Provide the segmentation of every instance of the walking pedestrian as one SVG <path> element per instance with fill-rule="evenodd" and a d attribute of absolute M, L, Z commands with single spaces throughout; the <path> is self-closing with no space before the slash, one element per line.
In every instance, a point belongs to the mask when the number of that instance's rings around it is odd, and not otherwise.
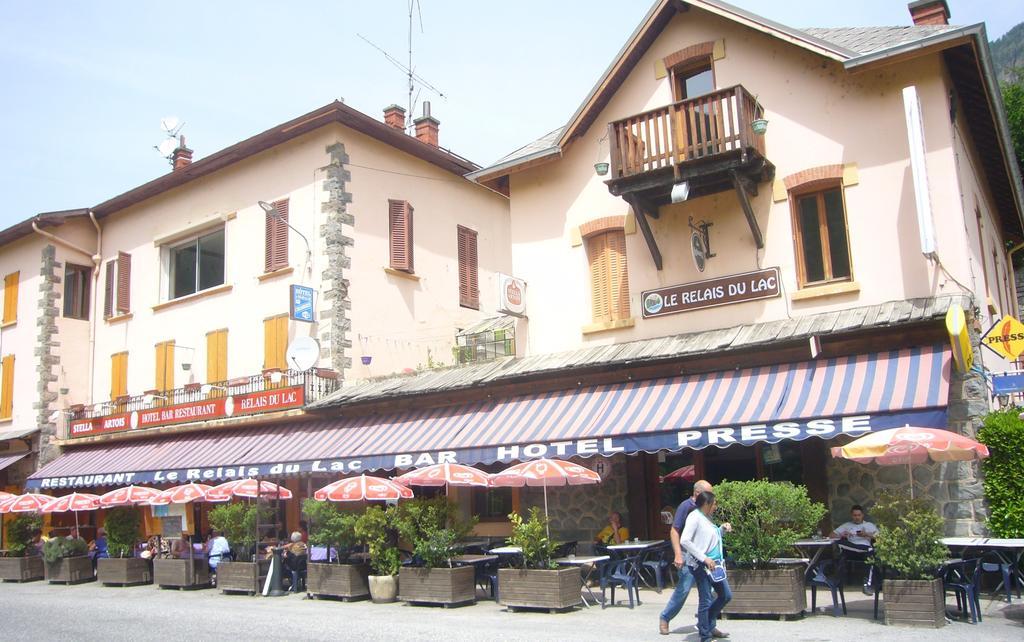
<path fill-rule="evenodd" d="M 695 499 L 703 492 L 709 492 L 713 490 L 712 485 L 705 480 L 699 480 L 694 485 L 693 495 L 680 503 L 675 513 L 670 532 L 670 539 L 674 553 L 674 564 L 678 572 L 678 577 L 675 588 L 659 618 L 659 632 L 663 635 L 668 635 L 670 631 L 670 622 L 678 613 L 688 597 L 694 583 L 694 578 L 688 567 L 684 563 L 683 553 L 680 543 L 680 535 L 683 530 L 687 517 L 696 507 Z"/>
<path fill-rule="evenodd" d="M 727 638 L 728 634 L 718 630 L 716 626 L 719 615 L 732 596 L 725 571 L 722 538 L 722 530 L 730 531 L 732 527 L 725 523 L 720 527 L 713 524 L 710 518 L 716 507 L 715 496 L 710 490 L 699 494 L 695 501 L 697 509 L 688 515 L 680 541 L 681 545 L 687 552 L 686 563 L 694 577 L 699 593 L 699 603 L 697 615 L 699 636 L 702 642 L 718 638 Z"/>

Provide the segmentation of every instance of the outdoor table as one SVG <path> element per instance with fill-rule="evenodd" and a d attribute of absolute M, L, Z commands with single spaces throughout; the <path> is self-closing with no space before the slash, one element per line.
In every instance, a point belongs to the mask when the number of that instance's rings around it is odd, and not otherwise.
<path fill-rule="evenodd" d="M 832 546 L 837 540 L 833 540 L 828 538 L 816 539 L 807 539 L 799 540 L 792 543 L 792 547 L 795 548 L 802 558 L 807 558 L 807 570 L 814 568 L 826 550 L 831 550 Z"/>
<path fill-rule="evenodd" d="M 499 559 L 499 556 L 495 554 L 489 555 L 468 554 L 454 555 L 449 559 L 453 564 L 460 565 L 476 565 L 485 564 Z"/>
<path fill-rule="evenodd" d="M 557 564 L 568 566 L 577 566 L 581 568 L 581 599 L 585 607 L 589 608 L 589 604 L 583 592 L 584 590 L 596 604 L 600 601 L 590 588 L 589 584 L 592 574 L 597 567 L 598 563 L 610 560 L 610 556 L 606 555 L 599 556 L 571 556 L 558 558 L 551 560 Z M 589 567 L 583 575 L 582 569 L 589 565 Z"/>
<path fill-rule="evenodd" d="M 476 548 L 485 549 L 491 545 L 490 540 L 486 539 L 471 539 L 457 542 L 453 545 L 456 549 L 461 550 L 468 548 Z"/>
<path fill-rule="evenodd" d="M 522 548 L 518 546 L 504 546 L 495 548 L 489 550 L 489 553 L 497 555 L 517 555 L 522 553 Z"/>
<path fill-rule="evenodd" d="M 642 540 L 636 539 L 631 541 L 605 546 L 610 551 L 620 552 L 625 555 L 633 555 L 630 566 L 630 573 L 634 575 L 638 586 L 642 582 L 650 587 L 644 580 L 640 571 L 641 565 L 640 554 L 650 548 L 663 544 L 665 540 Z"/>
<path fill-rule="evenodd" d="M 1024 556 L 1024 538 L 963 538 L 953 537 L 940 540 L 943 544 L 952 549 L 958 548 L 965 552 L 969 549 L 979 549 L 983 551 L 991 551 L 1005 564 L 1009 566 L 1011 587 L 1007 587 L 1009 600 L 1009 590 L 1017 588 L 1017 583 L 1024 585 L 1024 572 L 1021 568 L 1021 563 Z M 996 588 L 997 592 L 1004 587 L 1002 581 Z"/>

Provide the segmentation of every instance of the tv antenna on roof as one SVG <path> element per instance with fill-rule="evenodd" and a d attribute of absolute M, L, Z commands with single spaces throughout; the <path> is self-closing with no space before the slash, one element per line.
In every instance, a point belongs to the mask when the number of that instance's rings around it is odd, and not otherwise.
<path fill-rule="evenodd" d="M 161 119 L 160 125 L 166 136 L 164 140 L 153 147 L 169 162 L 173 164 L 172 156 L 179 143 L 178 136 L 185 124 L 184 122 L 180 122 L 178 118 L 174 116 L 169 116 Z"/>
<path fill-rule="evenodd" d="M 416 83 L 418 83 L 441 98 L 447 100 L 447 95 L 422 77 L 415 73 L 415 69 L 413 65 L 413 12 L 415 8 L 419 22 L 421 34 L 423 30 L 422 14 L 419 0 L 409 0 L 408 11 L 408 63 L 404 64 L 385 50 L 361 34 L 357 33 L 358 37 L 375 49 L 382 53 L 387 60 L 406 74 L 408 85 L 408 110 L 406 114 L 406 127 L 411 128 L 416 100 L 418 100 L 419 92 L 416 88 Z"/>

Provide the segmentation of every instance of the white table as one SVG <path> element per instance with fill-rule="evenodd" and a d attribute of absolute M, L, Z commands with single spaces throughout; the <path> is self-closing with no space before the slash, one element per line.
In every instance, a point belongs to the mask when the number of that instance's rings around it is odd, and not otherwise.
<path fill-rule="evenodd" d="M 568 566 L 575 566 L 582 567 L 590 565 L 585 575 L 581 571 L 581 598 L 585 607 L 589 608 L 589 604 L 586 597 L 583 593 L 584 590 L 593 599 L 595 604 L 600 602 L 589 586 L 589 581 L 598 563 L 610 560 L 610 556 L 605 555 L 593 556 L 577 556 L 576 555 L 553 559 L 552 561 L 557 564 Z"/>
<path fill-rule="evenodd" d="M 1005 564 L 1009 565 L 1011 587 L 1008 589 L 1016 589 L 1018 583 L 1024 586 L 1024 572 L 1021 568 L 1021 563 L 1024 558 L 1024 538 L 974 538 L 952 537 L 939 540 L 948 547 L 964 550 L 974 548 L 993 552 Z M 1001 581 L 996 590 L 997 592 L 1004 587 Z"/>
<path fill-rule="evenodd" d="M 522 553 L 522 548 L 518 546 L 503 546 L 492 549 L 491 548 L 488 552 L 492 554 L 499 555 L 514 555 Z"/>

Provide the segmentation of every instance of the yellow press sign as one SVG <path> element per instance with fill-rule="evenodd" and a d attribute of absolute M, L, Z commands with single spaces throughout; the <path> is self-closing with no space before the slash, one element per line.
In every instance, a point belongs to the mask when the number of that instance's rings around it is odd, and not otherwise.
<path fill-rule="evenodd" d="M 1024 324 L 1012 316 L 1007 315 L 991 327 L 981 339 L 981 343 L 1006 360 L 1014 360 L 1024 352 Z"/>
<path fill-rule="evenodd" d="M 970 370 L 973 364 L 974 356 L 967 326 L 965 312 L 959 304 L 952 304 L 948 310 L 945 321 L 951 344 L 953 357 L 957 367 L 962 373 Z"/>

